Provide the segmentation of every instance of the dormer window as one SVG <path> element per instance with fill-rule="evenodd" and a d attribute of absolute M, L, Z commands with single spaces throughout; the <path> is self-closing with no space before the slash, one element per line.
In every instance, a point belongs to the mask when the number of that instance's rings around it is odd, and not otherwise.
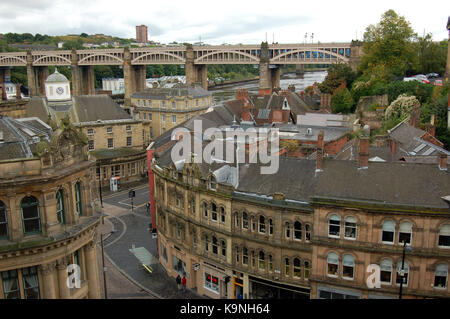
<path fill-rule="evenodd" d="M 209 188 L 212 190 L 216 190 L 216 186 L 217 186 L 215 177 L 211 176 L 209 182 Z"/>

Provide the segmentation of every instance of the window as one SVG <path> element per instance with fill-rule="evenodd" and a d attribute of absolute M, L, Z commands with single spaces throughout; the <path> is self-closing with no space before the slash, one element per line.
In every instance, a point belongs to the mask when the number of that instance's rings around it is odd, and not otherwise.
<path fill-rule="evenodd" d="M 110 148 L 114 148 L 114 142 L 113 138 L 108 138 L 107 141 L 107 147 Z"/>
<path fill-rule="evenodd" d="M 243 262 L 241 262 L 245 265 L 248 265 L 248 250 L 245 246 L 243 249 Z"/>
<path fill-rule="evenodd" d="M 438 245 L 441 247 L 450 247 L 450 224 L 446 224 L 446 225 L 441 226 L 440 230 L 439 237 Z"/>
<path fill-rule="evenodd" d="M 402 244 L 403 244 L 404 241 L 407 245 L 411 245 L 412 228 L 412 224 L 408 222 L 402 222 L 399 227 L 399 243 Z"/>
<path fill-rule="evenodd" d="M 269 271 L 273 271 L 273 259 L 272 255 L 269 255 L 268 257 L 268 261 Z"/>
<path fill-rule="evenodd" d="M 113 132 L 113 128 L 111 127 L 107 127 L 107 132 L 108 134 L 112 134 Z"/>
<path fill-rule="evenodd" d="M 127 132 L 131 131 L 131 125 L 127 125 L 126 127 L 126 131 L 129 131 Z"/>
<path fill-rule="evenodd" d="M 446 288 L 447 286 L 448 269 L 448 265 L 446 264 L 439 264 L 436 268 L 435 274 L 434 287 L 437 288 Z"/>
<path fill-rule="evenodd" d="M 207 273 L 205 273 L 205 282 L 204 286 L 209 289 L 212 290 L 217 293 L 219 292 L 219 283 L 218 278 Z"/>
<path fill-rule="evenodd" d="M 299 240 L 303 239 L 302 238 L 302 224 L 300 222 L 296 221 L 294 224 L 294 239 Z"/>
<path fill-rule="evenodd" d="M 185 108 L 188 109 L 188 105 L 189 105 L 187 100 L 185 103 Z"/>
<path fill-rule="evenodd" d="M 251 231 L 255 232 L 254 231 L 256 230 L 256 221 L 254 216 L 251 216 Z"/>
<path fill-rule="evenodd" d="M 165 108 L 165 101 L 162 101 L 162 108 Z"/>
<path fill-rule="evenodd" d="M 152 107 L 152 102 L 150 99 L 148 102 L 148 107 Z"/>
<path fill-rule="evenodd" d="M 6 211 L 6 207 L 2 201 L 0 201 L 0 238 L 7 238 L 8 236 L 8 228 Z"/>
<path fill-rule="evenodd" d="M 143 105 L 145 108 L 146 104 L 146 100 L 143 100 Z"/>
<path fill-rule="evenodd" d="M 305 261 L 304 264 L 304 277 L 305 279 L 309 278 L 310 272 L 310 263 L 309 261 Z"/>
<path fill-rule="evenodd" d="M 59 223 L 64 224 L 66 223 L 65 217 L 64 198 L 64 194 L 62 189 L 60 189 L 56 194 L 56 199 L 57 203 L 56 207 L 57 213 L 57 219 Z"/>
<path fill-rule="evenodd" d="M 240 259 L 240 251 L 238 247 L 237 246 L 235 250 L 236 252 L 236 263 L 239 263 Z"/>
<path fill-rule="evenodd" d="M 189 114 L 186 114 L 185 117 L 186 120 L 190 119 L 189 118 Z"/>
<path fill-rule="evenodd" d="M 88 149 L 90 150 L 94 150 L 95 148 L 94 144 L 94 140 L 89 140 L 88 143 Z"/>
<path fill-rule="evenodd" d="M 329 253 L 327 257 L 327 275 L 331 277 L 337 277 L 338 275 L 338 255 L 335 253 Z"/>
<path fill-rule="evenodd" d="M 393 221 L 384 221 L 382 229 L 382 242 L 385 243 L 391 243 L 391 245 L 394 241 L 395 227 L 395 225 Z"/>
<path fill-rule="evenodd" d="M 252 251 L 251 253 L 252 257 L 251 262 L 252 262 L 251 266 L 254 267 L 255 267 L 255 251 Z"/>
<path fill-rule="evenodd" d="M 235 221 L 235 227 L 238 228 L 239 228 L 239 217 L 237 212 L 234 213 Z"/>
<path fill-rule="evenodd" d="M 269 235 L 273 235 L 273 220 L 271 219 L 269 219 Z"/>
<path fill-rule="evenodd" d="M 3 284 L 4 299 L 19 299 L 21 298 L 19 285 L 18 274 L 17 270 L 9 270 L 1 273 L 2 280 Z"/>
<path fill-rule="evenodd" d="M 137 100 L 137 106 L 140 107 L 141 105 L 140 100 Z"/>
<path fill-rule="evenodd" d="M 218 243 L 217 238 L 213 236 L 212 239 L 212 252 L 217 255 L 218 253 Z"/>
<path fill-rule="evenodd" d="M 329 231 L 328 233 L 329 237 L 340 237 L 340 216 L 336 215 L 332 215 L 329 219 Z"/>
<path fill-rule="evenodd" d="M 392 281 L 392 270 L 393 268 L 392 261 L 388 259 L 383 259 L 380 264 L 380 282 L 383 284 L 388 284 L 390 285 Z"/>
<path fill-rule="evenodd" d="M 343 274 L 342 274 L 344 279 L 353 279 L 354 277 L 354 267 L 355 265 L 353 256 L 348 254 L 343 256 Z"/>
<path fill-rule="evenodd" d="M 164 124 L 165 121 L 165 117 L 166 119 L 165 114 L 162 114 L 161 116 L 161 120 Z"/>
<path fill-rule="evenodd" d="M 402 264 L 401 262 L 397 264 L 397 275 L 396 282 L 399 286 L 400 285 L 402 278 L 402 272 L 403 274 L 403 285 L 406 286 L 408 285 L 409 266 L 407 262 L 404 262 L 403 271 L 402 270 Z"/>
<path fill-rule="evenodd" d="M 76 210 L 81 217 L 82 214 L 82 202 L 81 187 L 81 183 L 79 182 L 78 181 L 75 185 L 75 190 L 76 206 Z"/>
<path fill-rule="evenodd" d="M 211 176 L 209 180 L 209 188 L 212 190 L 216 190 L 216 180 L 214 176 Z"/>
<path fill-rule="evenodd" d="M 22 269 L 22 275 L 23 283 L 24 295 L 25 299 L 39 299 L 39 284 L 37 271 L 37 267 L 30 267 Z"/>
<path fill-rule="evenodd" d="M 309 224 L 305 224 L 305 241 L 308 241 L 306 242 L 310 241 L 311 237 L 311 229 Z"/>
<path fill-rule="evenodd" d="M 226 257 L 226 243 L 223 239 L 221 242 L 221 253 L 223 257 Z"/>
<path fill-rule="evenodd" d="M 174 102 L 172 102 L 172 108 L 175 109 L 176 109 L 176 103 Z"/>
<path fill-rule="evenodd" d="M 176 115 L 172 115 L 172 123 L 175 124 L 176 122 Z"/>
<path fill-rule="evenodd" d="M 197 99 L 196 101 L 196 106 L 200 105 L 199 104 L 199 101 Z"/>
<path fill-rule="evenodd" d="M 181 239 L 181 228 L 179 223 L 176 223 L 176 235 L 177 239 Z"/>
<path fill-rule="evenodd" d="M 347 239 L 356 239 L 356 230 L 357 232 L 356 219 L 353 217 L 348 217 L 345 219 L 345 223 L 344 238 Z"/>
<path fill-rule="evenodd" d="M 225 223 L 225 209 L 222 207 L 220 207 L 220 213 L 221 219 L 221 223 Z"/>
<path fill-rule="evenodd" d="M 248 229 L 248 214 L 245 212 L 243 212 L 242 217 L 242 228 L 244 229 Z"/>
<path fill-rule="evenodd" d="M 205 201 L 203 204 L 203 215 L 206 219 L 208 216 L 208 209 L 207 204 Z"/>
<path fill-rule="evenodd" d="M 111 176 L 115 177 L 119 177 L 120 175 L 120 165 L 114 165 L 112 166 L 111 167 Z"/>
<path fill-rule="evenodd" d="M 258 262 L 259 266 L 259 269 L 264 270 L 265 268 L 265 255 L 263 251 L 260 251 L 259 254 L 259 258 Z"/>
<path fill-rule="evenodd" d="M 152 119 L 152 113 L 148 113 L 148 120 L 151 121 Z"/>
<path fill-rule="evenodd" d="M 130 136 L 129 135 L 126 139 L 126 145 L 128 146 L 132 146 L 132 137 Z"/>
<path fill-rule="evenodd" d="M 143 119 L 146 120 L 147 118 L 146 113 L 142 113 L 143 115 Z"/>
<path fill-rule="evenodd" d="M 217 221 L 218 217 L 217 211 L 217 207 L 215 203 L 212 203 L 211 206 L 211 220 L 213 221 Z"/>
<path fill-rule="evenodd" d="M 87 131 L 87 135 L 94 135 L 94 130 L 92 129 L 88 129 Z"/>
<path fill-rule="evenodd" d="M 285 236 L 286 238 L 290 238 L 290 226 L 289 222 L 286 222 L 285 225 Z"/>
<path fill-rule="evenodd" d="M 259 221 L 259 232 L 262 233 L 266 233 L 265 218 L 264 216 L 260 216 Z"/>
<path fill-rule="evenodd" d="M 41 232 L 41 224 L 39 210 L 39 201 L 34 197 L 30 196 L 24 198 L 21 202 L 22 217 L 24 234 L 30 234 L 37 233 Z"/>
<path fill-rule="evenodd" d="M 285 275 L 288 276 L 290 275 L 290 262 L 289 258 L 285 258 Z"/>
<path fill-rule="evenodd" d="M 150 138 L 153 138 L 153 130 L 151 126 L 149 129 Z"/>
<path fill-rule="evenodd" d="M 301 260 L 297 258 L 295 258 L 293 262 L 293 272 L 294 277 L 301 278 Z"/>

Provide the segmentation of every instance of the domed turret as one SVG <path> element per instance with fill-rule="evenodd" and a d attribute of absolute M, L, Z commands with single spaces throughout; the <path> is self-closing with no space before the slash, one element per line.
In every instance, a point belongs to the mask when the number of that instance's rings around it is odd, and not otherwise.
<path fill-rule="evenodd" d="M 65 101 L 71 99 L 70 88 L 70 84 L 68 79 L 55 68 L 55 72 L 47 77 L 45 84 L 46 96 L 48 101 Z"/>

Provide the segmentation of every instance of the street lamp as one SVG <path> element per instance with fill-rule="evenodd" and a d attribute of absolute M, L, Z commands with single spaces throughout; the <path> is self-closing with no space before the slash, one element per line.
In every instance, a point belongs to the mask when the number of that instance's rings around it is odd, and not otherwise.
<path fill-rule="evenodd" d="M 402 294 L 404 278 L 405 273 L 404 268 L 405 253 L 406 251 L 411 252 L 412 250 L 412 249 L 409 245 L 407 248 L 406 243 L 406 242 L 407 241 L 403 240 L 403 245 L 402 260 L 402 264 L 400 274 L 401 278 L 399 294 L 399 299 L 402 299 Z"/>

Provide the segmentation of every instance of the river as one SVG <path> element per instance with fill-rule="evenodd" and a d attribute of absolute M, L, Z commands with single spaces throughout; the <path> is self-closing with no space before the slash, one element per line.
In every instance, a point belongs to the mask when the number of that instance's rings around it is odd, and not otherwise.
<path fill-rule="evenodd" d="M 305 72 L 304 76 L 300 76 L 293 74 L 289 74 L 284 76 L 280 81 L 280 85 L 282 90 L 288 89 L 288 86 L 292 84 L 295 86 L 295 92 L 300 91 L 311 85 L 315 82 L 319 83 L 323 81 L 327 75 L 327 71 L 319 71 L 315 72 Z M 231 86 L 218 89 L 211 90 L 213 96 L 213 100 L 216 105 L 220 104 L 224 101 L 234 99 L 236 94 L 236 91 L 241 88 L 247 89 L 249 94 L 258 94 L 259 83 L 257 81 L 252 83 L 240 84 L 235 86 Z"/>

